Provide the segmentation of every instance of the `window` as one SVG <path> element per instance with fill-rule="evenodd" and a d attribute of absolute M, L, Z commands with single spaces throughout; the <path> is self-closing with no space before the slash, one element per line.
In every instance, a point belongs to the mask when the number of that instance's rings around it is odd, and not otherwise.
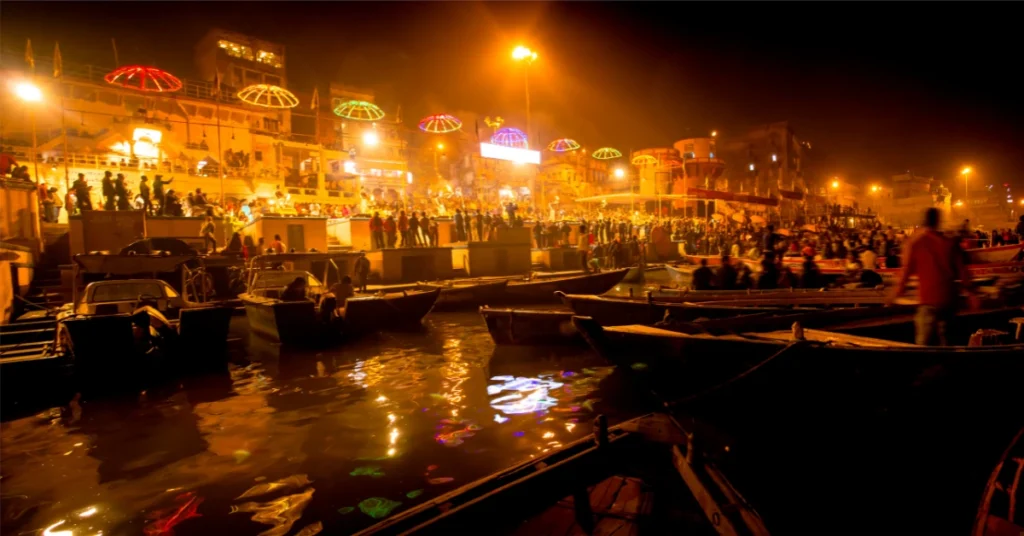
<path fill-rule="evenodd" d="M 244 124 L 246 121 L 245 115 L 240 113 L 231 113 L 231 121 L 235 123 Z"/>
<path fill-rule="evenodd" d="M 277 68 L 281 68 L 282 66 L 279 56 L 271 52 L 259 50 L 256 59 L 257 62 L 265 64 Z"/>
<path fill-rule="evenodd" d="M 96 91 L 92 88 L 81 86 L 73 86 L 73 98 L 74 98 L 91 102 L 95 102 L 97 98 Z M 143 100 L 139 98 L 140 102 Z"/>
<path fill-rule="evenodd" d="M 223 121 L 228 121 L 231 115 L 229 110 L 220 110 L 218 115 L 220 120 Z"/>
<path fill-rule="evenodd" d="M 230 56 L 246 59 L 251 61 L 254 59 L 252 50 L 250 47 L 222 39 L 218 41 L 218 46 L 226 52 Z"/>
<path fill-rule="evenodd" d="M 262 119 L 263 129 L 272 132 L 279 132 L 279 121 L 275 119 L 271 119 L 265 117 Z"/>
<path fill-rule="evenodd" d="M 717 152 L 717 150 L 716 143 L 713 142 L 709 144 L 709 150 L 712 155 L 711 158 L 714 158 L 713 154 Z"/>
<path fill-rule="evenodd" d="M 254 151 L 254 157 L 255 161 L 262 162 L 263 160 L 263 152 L 261 151 Z"/>
<path fill-rule="evenodd" d="M 229 82 L 232 86 L 239 86 L 243 85 L 244 79 L 243 72 L 244 70 L 240 67 L 234 65 L 231 69 L 231 78 Z"/>
<path fill-rule="evenodd" d="M 685 144 L 684 149 L 684 153 L 693 154 L 694 152 L 694 144 L 692 143 L 688 143 L 690 144 Z"/>
<path fill-rule="evenodd" d="M 197 107 L 197 116 L 206 119 L 213 119 L 213 108 L 204 107 Z"/>
<path fill-rule="evenodd" d="M 258 84 L 263 83 L 263 79 L 262 74 L 256 71 L 249 70 L 245 70 L 244 75 L 243 86 L 248 86 L 254 84 Z"/>
<path fill-rule="evenodd" d="M 125 95 L 123 98 L 124 107 L 128 110 L 133 112 L 145 106 L 145 98 L 133 95 Z"/>
<path fill-rule="evenodd" d="M 264 75 L 264 80 L 266 84 L 277 86 L 281 86 L 281 78 L 277 76 L 269 75 Z"/>

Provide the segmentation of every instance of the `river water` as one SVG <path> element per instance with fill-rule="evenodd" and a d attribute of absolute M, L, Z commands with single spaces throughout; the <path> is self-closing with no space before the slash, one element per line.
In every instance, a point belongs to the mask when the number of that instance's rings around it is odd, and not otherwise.
<path fill-rule="evenodd" d="M 618 372 L 587 349 L 497 351 L 477 312 L 429 314 L 422 330 L 412 333 L 389 333 L 332 349 L 315 352 L 283 351 L 247 334 L 244 318 L 236 318 L 232 330 L 241 340 L 228 375 L 202 377 L 128 397 L 80 400 L 2 422 L 0 481 L 3 535 L 44 534 L 55 536 L 134 534 L 258 534 L 270 536 L 351 533 L 390 515 L 592 432 L 591 420 L 600 412 L 616 422 L 650 409 L 649 401 L 634 393 Z"/>

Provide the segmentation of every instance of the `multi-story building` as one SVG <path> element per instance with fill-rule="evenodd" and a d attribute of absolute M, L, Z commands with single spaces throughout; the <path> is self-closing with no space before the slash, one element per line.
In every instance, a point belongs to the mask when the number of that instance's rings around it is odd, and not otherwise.
<path fill-rule="evenodd" d="M 586 197 L 603 193 L 608 182 L 609 170 L 608 161 L 595 159 L 583 148 L 569 152 L 543 151 L 538 178 L 538 194 L 541 205 L 545 206 L 557 197 L 560 203 L 570 203 L 578 197 Z"/>
<path fill-rule="evenodd" d="M 678 140 L 673 147 L 679 152 L 682 162 L 682 177 L 675 181 L 673 192 L 685 194 L 690 188 L 707 189 L 717 189 L 719 180 L 725 170 L 725 160 L 718 155 L 716 136 Z"/>
<path fill-rule="evenodd" d="M 50 58 L 36 57 L 34 72 L 18 58 L 7 58 L 4 79 L 35 84 L 42 92 L 42 102 L 24 102 L 5 87 L 0 96 L 0 144 L 23 162 L 30 162 L 34 151 L 40 179 L 64 194 L 66 186 L 81 172 L 93 188 L 93 202 L 99 204 L 103 171 L 125 174 L 129 187 L 136 191 L 141 176 L 160 174 L 174 182 L 168 187 L 181 194 L 199 189 L 215 200 L 274 199 L 278 190 L 284 190 L 296 202 L 358 204 L 360 190 L 396 189 L 409 181 L 400 119 L 393 114 L 375 122 L 344 120 L 330 112 L 337 101 L 350 97 L 373 102 L 373 94 L 355 93 L 343 86 L 333 86 L 320 100 L 320 110 L 311 109 L 312 92 L 302 94 L 294 108 L 270 108 L 244 102 L 237 97 L 240 86 L 255 83 L 286 87 L 284 46 L 214 29 L 197 45 L 195 59 L 203 80 L 182 79 L 178 91 L 143 91 L 109 83 L 103 77 L 115 69 L 76 64 L 71 57 L 62 62 L 60 77 L 52 78 L 53 64 Z M 37 141 L 33 150 L 33 122 Z"/>
<path fill-rule="evenodd" d="M 718 156 L 727 162 L 724 177 L 728 182 L 730 191 L 750 193 L 763 196 L 769 196 L 777 194 L 779 190 L 800 191 L 807 187 L 803 172 L 803 150 L 805 146 L 796 136 L 788 122 L 783 121 L 754 127 L 738 135 L 725 137 L 716 145 L 721 152 Z"/>

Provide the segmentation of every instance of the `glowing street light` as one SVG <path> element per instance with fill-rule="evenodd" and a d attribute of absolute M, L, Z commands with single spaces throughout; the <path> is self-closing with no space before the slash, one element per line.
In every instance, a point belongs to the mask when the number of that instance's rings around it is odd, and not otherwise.
<path fill-rule="evenodd" d="M 17 97 L 26 102 L 42 102 L 42 91 L 35 85 L 28 82 L 20 82 L 15 87 L 15 93 Z"/>
<path fill-rule="evenodd" d="M 377 146 L 379 142 L 379 138 L 377 134 L 374 130 L 369 130 L 363 133 L 363 142 L 366 146 L 373 147 Z"/>
<path fill-rule="evenodd" d="M 524 63 L 524 83 L 526 107 L 526 125 L 527 139 L 532 139 L 529 88 L 529 67 L 537 58 L 537 53 L 524 46 L 520 45 L 515 48 L 512 52 L 512 57 L 515 61 Z M 534 207 L 536 211 L 539 202 L 542 202 L 536 197 L 534 197 Z M 535 188 L 531 188 L 531 192 Z"/>
<path fill-rule="evenodd" d="M 969 182 L 969 174 L 974 170 L 969 166 L 964 166 L 960 173 L 964 176 L 965 182 L 965 203 L 969 196 L 968 188 Z"/>
<path fill-rule="evenodd" d="M 710 135 L 712 136 L 710 137 L 717 137 L 717 130 L 712 130 Z"/>
<path fill-rule="evenodd" d="M 42 102 L 42 92 L 39 87 L 29 82 L 25 81 L 17 84 L 14 89 L 16 96 L 23 101 L 30 104 Z M 35 181 L 38 188 L 39 183 L 37 142 L 36 119 L 36 113 L 35 106 L 30 106 L 29 111 L 32 134 L 32 153 L 33 169 L 35 176 Z"/>
<path fill-rule="evenodd" d="M 614 171 L 614 175 L 615 177 L 620 179 L 625 177 L 625 170 L 621 168 L 616 168 Z"/>
<path fill-rule="evenodd" d="M 872 185 L 871 188 L 871 192 L 873 193 L 877 193 L 880 189 L 881 188 L 877 185 Z"/>
<path fill-rule="evenodd" d="M 838 189 L 840 184 L 838 180 L 833 180 L 831 184 L 831 187 L 834 189 Z"/>
<path fill-rule="evenodd" d="M 444 148 L 444 144 L 442 143 L 438 143 L 436 147 L 438 151 L 439 150 L 443 150 Z"/>

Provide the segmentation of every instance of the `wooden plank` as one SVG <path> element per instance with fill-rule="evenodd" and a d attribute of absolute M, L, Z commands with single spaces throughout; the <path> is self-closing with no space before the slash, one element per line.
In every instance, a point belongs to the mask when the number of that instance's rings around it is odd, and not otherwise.
<path fill-rule="evenodd" d="M 729 518 L 725 514 L 710 493 L 694 470 L 686 460 L 678 446 L 673 446 L 673 462 L 678 472 L 717 532 L 723 535 L 735 535 L 739 534 Z"/>
<path fill-rule="evenodd" d="M 825 342 L 833 344 L 852 345 L 864 347 L 874 347 L 921 348 L 917 345 L 887 340 L 812 329 L 803 329 L 804 336 L 807 341 Z M 794 341 L 792 331 L 774 331 L 774 332 L 751 334 L 743 334 L 752 338 L 782 341 Z"/>

